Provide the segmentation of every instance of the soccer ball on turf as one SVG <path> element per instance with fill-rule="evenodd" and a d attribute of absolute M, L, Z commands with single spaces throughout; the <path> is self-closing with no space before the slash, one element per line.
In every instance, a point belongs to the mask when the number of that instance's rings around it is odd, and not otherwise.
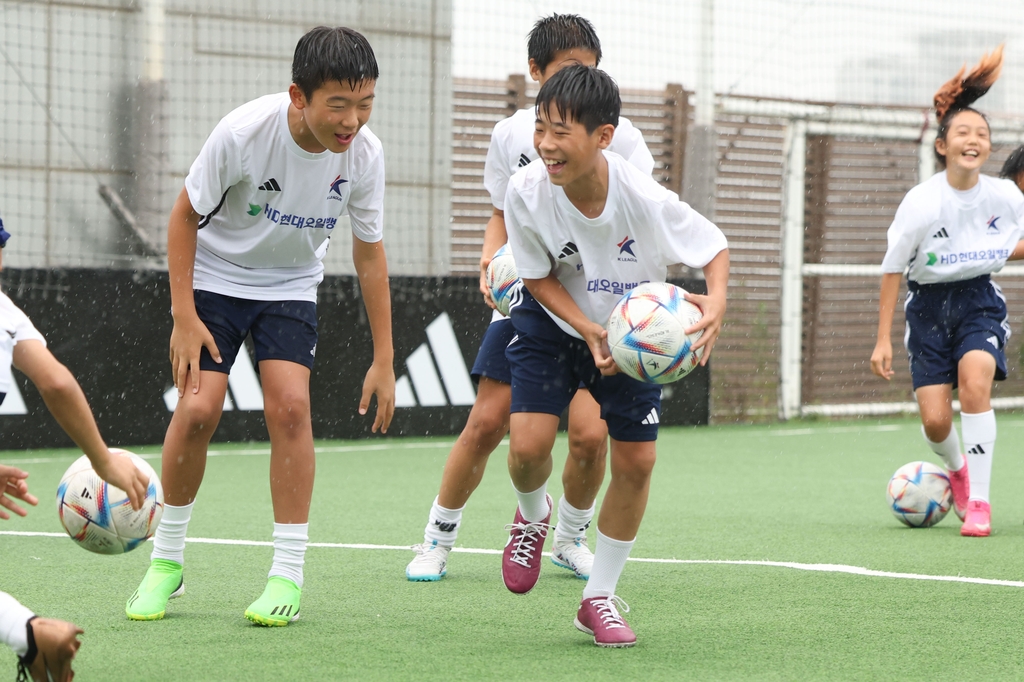
<path fill-rule="evenodd" d="M 495 253 L 487 267 L 485 279 L 493 301 L 498 311 L 505 316 L 509 316 L 510 306 L 518 294 L 522 284 L 517 273 L 515 262 L 509 245 L 505 244 Z"/>
<path fill-rule="evenodd" d="M 889 482 L 887 490 L 888 502 L 891 510 L 898 520 L 911 527 L 929 527 L 941 521 L 951 509 L 953 501 L 949 480 L 945 471 L 939 467 L 928 462 L 919 461 L 906 464 L 898 469 Z"/>
<path fill-rule="evenodd" d="M 703 347 L 694 352 L 690 348 L 701 337 L 702 330 L 686 336 L 684 330 L 699 321 L 703 315 L 699 307 L 684 299 L 685 290 L 672 284 L 651 282 L 643 284 L 629 291 L 615 306 L 606 326 L 608 333 L 607 341 L 613 358 L 619 369 L 634 378 L 648 383 L 667 384 L 681 379 L 696 367 L 703 354 Z"/>
<path fill-rule="evenodd" d="M 113 454 L 129 457 L 137 467 L 149 476 L 149 486 L 141 509 L 133 512 L 126 492 L 104 482 L 94 470 L 87 456 L 83 455 L 70 466 L 60 481 L 57 493 L 57 507 L 61 522 L 67 533 L 79 546 L 98 554 L 120 554 L 130 551 L 152 536 L 162 516 L 164 501 L 162 486 L 153 468 L 139 456 L 125 450 L 111 449 Z"/>

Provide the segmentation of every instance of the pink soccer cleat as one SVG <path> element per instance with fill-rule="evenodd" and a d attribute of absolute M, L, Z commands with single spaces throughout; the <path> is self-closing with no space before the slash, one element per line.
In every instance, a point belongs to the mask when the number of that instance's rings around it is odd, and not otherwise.
<path fill-rule="evenodd" d="M 954 510 L 957 516 L 963 521 L 967 512 L 969 497 L 969 481 L 967 463 L 965 457 L 963 466 L 959 470 L 955 471 L 947 470 L 948 477 L 953 497 L 954 505 Z"/>
<path fill-rule="evenodd" d="M 524 594 L 530 591 L 535 585 L 539 577 L 544 543 L 551 527 L 549 523 L 551 515 L 552 501 L 551 497 L 547 496 L 549 511 L 543 521 L 532 523 L 526 521 L 517 506 L 514 522 L 506 527 L 510 534 L 503 553 L 502 568 L 502 575 L 505 586 L 513 593 Z"/>
<path fill-rule="evenodd" d="M 961 536 L 978 537 L 986 537 L 990 535 L 991 531 L 990 514 L 991 516 L 990 503 L 979 500 L 970 500 L 967 506 L 966 518 L 960 532 Z"/>
<path fill-rule="evenodd" d="M 636 643 L 636 636 L 617 609 L 616 604 L 622 607 L 624 613 L 629 613 L 629 607 L 623 600 L 616 596 L 610 597 L 596 597 L 582 600 L 574 623 L 577 629 L 594 637 L 595 644 L 601 647 L 618 648 L 633 647 Z"/>

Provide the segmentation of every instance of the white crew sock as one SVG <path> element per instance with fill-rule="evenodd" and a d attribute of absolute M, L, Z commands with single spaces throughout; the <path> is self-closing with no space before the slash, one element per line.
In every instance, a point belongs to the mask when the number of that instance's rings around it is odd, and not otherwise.
<path fill-rule="evenodd" d="M 968 473 L 970 485 L 970 499 L 989 502 L 989 495 L 993 455 L 997 432 L 995 415 L 993 409 L 983 413 L 975 414 L 961 413 L 961 427 L 968 466 Z"/>
<path fill-rule="evenodd" d="M 173 561 L 183 566 L 183 557 L 187 527 L 189 522 L 194 504 L 194 502 L 184 506 L 165 505 L 162 517 L 154 537 L 154 546 L 151 556 L 151 560 L 162 559 Z"/>
<path fill-rule="evenodd" d="M 0 640 L 9 646 L 20 657 L 25 656 L 28 651 L 27 626 L 28 621 L 35 615 L 32 611 L 23 606 L 12 596 L 4 592 L 0 592 Z"/>
<path fill-rule="evenodd" d="M 621 541 L 604 536 L 598 528 L 596 548 L 594 554 L 594 562 L 589 579 L 583 591 L 583 599 L 614 596 L 618 580 L 621 575 L 635 541 Z"/>
<path fill-rule="evenodd" d="M 439 498 L 435 498 L 430 511 L 427 524 L 424 531 L 424 540 L 428 545 L 436 541 L 439 546 L 453 547 L 456 541 L 464 507 L 457 509 L 450 509 L 440 506 Z"/>
<path fill-rule="evenodd" d="M 555 532 L 555 540 L 563 542 L 571 541 L 577 537 L 585 536 L 586 530 L 592 521 L 595 511 L 595 504 L 586 510 L 580 510 L 571 505 L 563 495 L 558 502 L 557 513 L 557 522 Z"/>
<path fill-rule="evenodd" d="M 526 493 L 520 491 L 513 486 L 517 496 L 520 511 L 524 519 L 530 523 L 538 523 L 544 521 L 548 516 L 551 510 L 547 500 L 546 487 L 546 483 L 534 491 Z"/>
<path fill-rule="evenodd" d="M 926 442 L 935 454 L 939 456 L 945 464 L 949 471 L 958 471 L 964 466 L 964 458 L 961 452 L 959 435 L 956 429 L 955 425 L 951 425 L 951 429 L 946 439 L 940 443 L 933 442 L 929 439 L 922 425 L 922 434 Z"/>
<path fill-rule="evenodd" d="M 293 581 L 300 589 L 303 585 L 303 574 L 304 556 L 308 542 L 308 523 L 302 524 L 281 524 L 275 523 L 273 532 L 274 552 L 273 563 L 267 577 L 279 576 Z"/>

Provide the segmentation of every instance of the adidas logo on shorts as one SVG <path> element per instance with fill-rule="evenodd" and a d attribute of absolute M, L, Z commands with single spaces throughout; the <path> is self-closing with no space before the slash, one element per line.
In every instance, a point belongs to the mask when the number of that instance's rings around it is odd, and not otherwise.
<path fill-rule="evenodd" d="M 656 409 L 652 408 L 651 412 L 643 419 L 641 423 L 645 425 L 655 425 L 661 423 Z"/>

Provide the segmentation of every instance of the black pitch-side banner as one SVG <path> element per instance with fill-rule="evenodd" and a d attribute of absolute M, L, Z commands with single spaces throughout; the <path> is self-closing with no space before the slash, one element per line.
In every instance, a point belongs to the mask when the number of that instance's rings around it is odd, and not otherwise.
<path fill-rule="evenodd" d="M 168 343 L 171 327 L 169 288 L 167 273 L 96 270 L 92 269 L 4 270 L 3 289 L 45 335 L 51 350 L 75 375 L 88 398 L 106 441 L 113 446 L 161 443 L 176 401 L 168 358 Z M 468 373 L 492 313 L 482 302 L 476 277 L 395 277 L 391 279 L 397 400 L 396 412 L 388 436 L 454 435 L 462 431 L 475 395 Z M 371 336 L 356 277 L 327 277 L 319 289 L 319 339 L 311 385 L 313 427 L 316 438 L 370 438 L 375 403 L 365 417 L 357 413 L 364 375 L 372 360 Z M 50 415 L 37 391 L 20 372 L 14 371 L 15 388 L 0 407 L 0 450 L 74 446 Z M 262 416 L 263 397 L 250 353 L 240 355 L 229 377 L 228 399 L 214 441 L 258 441 L 268 439 Z M 663 425 L 707 424 L 709 412 L 709 372 L 700 367 L 683 380 L 666 388 L 660 420 Z M 691 291 L 704 292 L 703 281 L 677 282 Z"/>

